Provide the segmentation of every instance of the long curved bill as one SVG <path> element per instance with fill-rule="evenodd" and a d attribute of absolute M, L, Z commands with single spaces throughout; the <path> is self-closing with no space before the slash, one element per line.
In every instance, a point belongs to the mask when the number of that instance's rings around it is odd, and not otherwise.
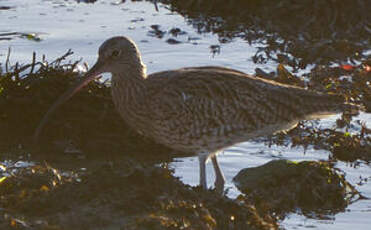
<path fill-rule="evenodd" d="M 50 108 L 44 116 L 37 127 L 33 136 L 34 143 L 37 143 L 40 134 L 43 128 L 48 121 L 50 117 L 57 108 L 69 99 L 76 93 L 90 82 L 95 79 L 98 75 L 102 73 L 103 65 L 103 63 L 98 60 L 94 66 L 86 73 L 82 80 L 75 85 L 69 89 L 62 95 L 58 98 L 58 99 Z"/>

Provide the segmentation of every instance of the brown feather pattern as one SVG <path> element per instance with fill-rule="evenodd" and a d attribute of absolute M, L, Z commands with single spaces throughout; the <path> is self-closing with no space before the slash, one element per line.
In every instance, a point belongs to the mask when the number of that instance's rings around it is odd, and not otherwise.
<path fill-rule="evenodd" d="M 338 113 L 345 108 L 342 98 L 334 95 L 327 95 L 292 86 L 282 84 L 248 75 L 240 71 L 222 67 L 209 66 L 184 68 L 180 69 L 155 73 L 147 76 L 138 50 L 134 42 L 124 37 L 116 37 L 108 40 L 102 45 L 99 51 L 99 62 L 106 63 L 106 71 L 112 73 L 112 94 L 114 102 L 119 112 L 128 125 L 142 134 L 158 142 L 174 149 L 189 152 L 200 153 L 201 178 L 205 176 L 204 163 L 207 156 L 231 145 L 259 136 L 268 135 L 281 130 L 289 129 L 299 121 L 305 119 L 312 119 L 324 114 Z M 215 154 L 212 154 L 213 162 L 216 171 L 219 188 L 224 187 L 224 179 L 217 163 Z M 121 55 L 115 59 L 111 57 L 114 50 L 118 50 Z M 200 183 L 205 187 L 207 182 L 201 179 Z"/>

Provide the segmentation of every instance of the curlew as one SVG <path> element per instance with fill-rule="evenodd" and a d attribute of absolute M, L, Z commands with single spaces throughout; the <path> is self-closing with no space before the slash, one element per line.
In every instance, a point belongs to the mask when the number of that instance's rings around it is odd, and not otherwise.
<path fill-rule="evenodd" d="M 36 138 L 54 110 L 100 74 L 109 71 L 112 75 L 112 98 L 117 109 L 124 121 L 132 128 L 141 134 L 175 150 L 198 154 L 200 170 L 200 187 L 207 189 L 205 166 L 207 159 L 211 159 L 216 176 L 215 187 L 218 192 L 222 193 L 224 189 L 225 179 L 217 161 L 217 153 L 225 148 L 258 136 L 268 135 L 278 131 L 290 129 L 300 120 L 317 118 L 337 113 L 354 105 L 344 104 L 341 97 L 313 92 L 302 88 L 286 85 L 252 76 L 239 71 L 227 68 L 211 66 L 183 68 L 146 75 L 146 69 L 136 45 L 131 39 L 124 37 L 114 37 L 105 41 L 99 48 L 99 56 L 95 65 L 88 71 L 83 79 L 59 98 L 49 110 L 40 123 L 35 133 Z"/>

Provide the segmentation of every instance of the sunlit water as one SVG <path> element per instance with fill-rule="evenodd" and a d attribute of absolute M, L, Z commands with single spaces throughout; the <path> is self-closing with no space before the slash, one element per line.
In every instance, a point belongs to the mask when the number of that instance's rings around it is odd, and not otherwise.
<path fill-rule="evenodd" d="M 12 10 L 0 10 L 0 34 L 12 32 L 27 33 L 37 33 L 42 40 L 38 42 L 10 35 L 11 40 L 0 40 L 0 63 L 5 63 L 8 47 L 12 48 L 10 59 L 11 63 L 17 62 L 26 63 L 30 62 L 34 50 L 40 58 L 44 53 L 49 61 L 65 53 L 68 49 L 72 49 L 75 53 L 70 60 L 77 60 L 81 58 L 91 66 L 97 58 L 97 49 L 104 40 L 112 36 L 123 35 L 131 37 L 139 46 L 149 73 L 187 66 L 218 65 L 235 68 L 248 73 L 254 73 L 254 68 L 259 67 L 267 71 L 275 70 L 275 64 L 271 63 L 260 66 L 253 63 L 251 58 L 257 49 L 238 39 L 228 44 L 219 44 L 217 36 L 210 34 L 198 34 L 191 26 L 187 25 L 183 17 L 169 11 L 161 5 L 158 13 L 151 3 L 133 3 L 129 2 L 117 5 L 114 1 L 101 1 L 94 4 L 79 4 L 74 1 L 51 0 L 0 0 L 0 6 L 13 6 Z M 309 149 L 305 153 L 302 148 L 279 147 L 275 146 L 270 148 L 262 143 L 246 142 L 225 150 L 218 158 L 227 180 L 228 195 L 235 198 L 239 193 L 232 183 L 232 179 L 242 168 L 259 166 L 273 159 L 308 160 L 328 159 L 328 152 L 319 150 Z M 288 229 L 303 229 L 307 228 L 326 229 L 370 229 L 371 223 L 371 200 L 362 200 L 349 206 L 347 212 L 340 213 L 328 220 L 321 220 L 309 219 L 295 214 L 291 215 L 284 221 L 283 226 Z M 178 159 L 171 165 L 175 170 L 175 175 L 180 177 L 186 184 L 198 185 L 198 161 L 196 157 Z M 367 183 L 361 186 L 356 185 L 359 181 L 360 176 L 370 178 L 371 172 L 371 167 L 362 163 L 357 169 L 343 163 L 335 165 L 345 171 L 347 179 L 365 196 L 371 197 L 371 184 Z M 174 37 L 167 34 L 161 39 L 149 36 L 150 25 L 160 25 L 160 30 L 167 31 L 173 28 L 179 28 L 188 33 Z M 207 167 L 208 185 L 212 186 L 215 177 L 210 163 Z M 221 53 L 213 56 L 210 50 L 210 45 L 221 45 Z M 172 46 L 164 41 L 169 38 L 175 38 L 183 43 Z M 362 114 L 359 119 L 366 121 L 370 127 L 371 119 L 370 114 Z M 322 121 L 323 125 L 330 126 L 334 125 L 335 117 Z"/>

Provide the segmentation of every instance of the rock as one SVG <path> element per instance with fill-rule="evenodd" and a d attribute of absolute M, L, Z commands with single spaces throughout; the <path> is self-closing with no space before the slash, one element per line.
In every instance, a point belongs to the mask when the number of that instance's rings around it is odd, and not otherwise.
<path fill-rule="evenodd" d="M 239 190 L 247 196 L 243 197 L 256 204 L 257 209 L 274 212 L 279 215 L 283 215 L 288 212 L 293 212 L 297 211 L 301 212 L 305 215 L 313 215 L 313 212 L 319 214 L 332 214 L 344 210 L 351 201 L 359 194 L 355 188 L 345 180 L 344 176 L 339 169 L 335 169 L 329 162 L 304 161 L 299 163 L 286 160 L 273 160 L 264 165 L 253 168 L 247 168 L 242 170 L 235 176 L 233 180 Z"/>

